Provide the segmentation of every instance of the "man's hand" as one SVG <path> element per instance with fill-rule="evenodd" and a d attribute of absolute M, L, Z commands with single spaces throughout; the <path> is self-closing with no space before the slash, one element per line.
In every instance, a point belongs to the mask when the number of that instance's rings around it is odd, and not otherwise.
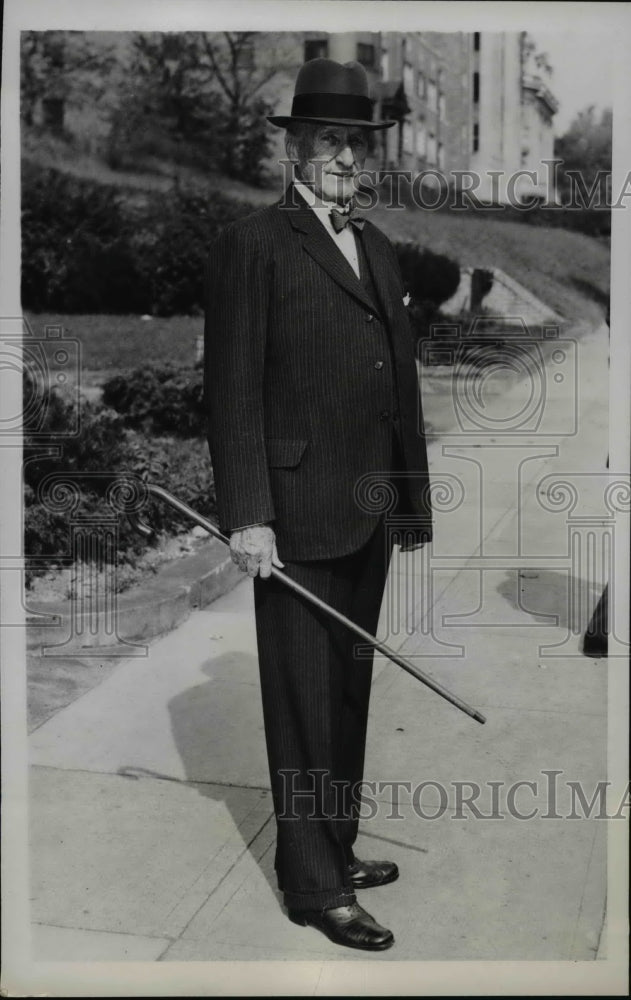
<path fill-rule="evenodd" d="M 233 562 L 244 572 L 253 577 L 259 574 L 263 578 L 268 578 L 271 573 L 272 566 L 283 568 L 284 564 L 280 560 L 277 553 L 274 530 L 268 525 L 256 525 L 233 531 L 230 537 L 230 551 Z"/>

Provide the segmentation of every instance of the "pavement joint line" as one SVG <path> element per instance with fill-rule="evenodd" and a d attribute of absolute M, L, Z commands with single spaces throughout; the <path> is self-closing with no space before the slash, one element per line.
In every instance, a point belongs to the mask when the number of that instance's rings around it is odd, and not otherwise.
<path fill-rule="evenodd" d="M 578 930 L 583 908 L 586 888 L 588 883 L 590 868 L 591 868 L 595 845 L 598 833 L 598 829 L 596 826 L 593 833 L 589 856 L 585 870 L 584 880 L 572 935 L 570 946 L 570 954 L 574 955 Z M 600 944 L 600 939 L 606 913 L 606 896 L 603 907 L 603 913 L 599 930 L 598 941 L 595 951 L 595 958 Z"/>
<path fill-rule="evenodd" d="M 202 906 L 206 904 L 207 900 L 214 895 L 226 878 L 239 862 L 254 841 L 273 817 L 273 813 L 270 812 L 248 842 L 243 841 L 244 847 L 220 879 L 207 894 Z M 185 892 L 166 914 L 165 921 L 178 909 L 186 895 L 191 892 L 204 876 L 208 868 L 217 859 L 215 854 L 208 862 L 206 866 L 188 887 Z M 178 937 L 170 940 L 178 940 L 199 911 L 199 906 L 191 916 L 185 925 L 181 927 Z M 259 803 L 255 803 L 243 819 L 242 823 L 246 822 L 257 810 Z M 236 831 L 240 836 L 240 830 L 237 826 Z M 222 848 L 216 853 L 221 853 Z"/>
<path fill-rule="evenodd" d="M 362 830 L 360 836 L 401 847 L 402 849 L 424 854 L 430 854 L 430 848 L 426 848 L 411 844 L 392 838 Z M 390 805 L 398 807 L 406 804 L 398 800 L 395 802 L 389 802 Z"/>
<path fill-rule="evenodd" d="M 215 894 L 240 862 L 245 855 L 250 852 L 250 847 L 265 829 L 273 818 L 273 813 L 270 814 L 257 831 L 247 842 L 244 841 L 243 849 L 236 858 L 211 891 L 195 910 L 191 915 L 187 922 L 181 928 L 177 940 L 181 939 L 190 925 L 198 914 L 204 907 L 211 896 Z M 213 923 L 218 919 L 240 889 L 242 882 L 240 882 L 223 905 L 217 914 Z M 164 955 L 170 946 L 165 949 Z M 265 850 L 261 856 L 265 855 Z"/>
<path fill-rule="evenodd" d="M 64 930 L 75 931 L 88 934 L 105 934 L 118 935 L 124 937 L 140 937 L 155 940 L 166 940 L 170 943 L 179 940 L 168 933 L 155 934 L 149 933 L 138 934 L 128 931 L 124 931 L 107 928 L 79 927 L 72 925 L 54 923 L 50 921 L 45 921 L 33 920 L 32 926 L 37 927 L 52 928 Z"/>
<path fill-rule="evenodd" d="M 139 776 L 122 774 L 116 771 L 107 771 L 76 767 L 61 767 L 57 765 L 38 763 L 31 763 L 29 767 L 36 769 L 91 775 L 96 775 L 120 778 L 131 780 L 138 780 L 142 779 L 168 781 L 184 786 L 197 787 L 197 786 L 231 788 L 247 790 L 270 792 L 270 786 L 243 785 L 232 782 L 188 779 L 183 779 L 172 776 L 148 773 Z"/>
<path fill-rule="evenodd" d="M 607 903 L 607 894 L 605 891 L 605 897 L 603 903 L 603 913 L 598 935 L 598 940 L 595 955 L 595 960 L 599 960 L 606 959 L 606 955 L 601 954 L 602 949 L 607 947 L 607 920 L 608 916 Z"/>

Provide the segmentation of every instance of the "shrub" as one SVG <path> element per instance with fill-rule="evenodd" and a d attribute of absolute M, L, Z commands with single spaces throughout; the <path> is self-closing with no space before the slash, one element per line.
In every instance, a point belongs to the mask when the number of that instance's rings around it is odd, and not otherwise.
<path fill-rule="evenodd" d="M 148 482 L 155 482 L 207 518 L 214 518 L 216 511 L 214 484 L 207 443 L 201 438 L 192 438 L 184 442 L 170 437 L 148 438 L 141 434 L 130 431 L 129 440 L 131 455 L 124 471 L 133 472 Z M 173 534 L 180 530 L 191 529 L 193 522 L 162 502 L 150 500 L 142 515 L 158 533 Z M 127 525 L 123 538 L 131 538 L 132 529 Z"/>
<path fill-rule="evenodd" d="M 395 246 L 406 289 L 417 304 L 425 302 L 432 303 L 437 307 L 450 298 L 457 290 L 460 280 L 460 266 L 447 256 L 437 254 L 410 241 L 405 243 L 396 243 Z"/>
<path fill-rule="evenodd" d="M 41 394 L 41 408 L 43 415 L 24 427 L 24 482 L 34 490 L 45 476 L 54 471 L 81 474 L 101 473 L 117 470 L 128 456 L 124 419 L 112 410 L 82 399 L 78 407 L 72 400 L 65 399 L 57 388 L 45 388 Z M 59 448 L 61 454 L 42 454 L 41 440 L 42 436 Z M 34 395 L 32 376 L 27 371 L 24 376 L 24 399 Z"/>
<path fill-rule="evenodd" d="M 204 269 L 209 243 L 225 224 L 252 211 L 252 205 L 210 192 L 204 193 L 178 188 L 166 199 L 160 191 L 133 197 L 114 187 L 74 178 L 53 169 L 43 170 L 26 162 L 23 173 L 22 254 L 22 305 L 26 309 L 67 313 L 150 313 L 161 316 L 202 313 L 204 305 Z"/>
<path fill-rule="evenodd" d="M 174 434 L 182 437 L 201 436 L 205 435 L 205 416 L 203 404 L 203 374 L 201 368 L 194 369 L 160 368 L 148 367 L 112 377 L 103 385 L 103 402 L 124 417 L 128 425 L 152 434 Z"/>
<path fill-rule="evenodd" d="M 413 242 L 394 243 L 406 290 L 411 296 L 408 312 L 415 344 L 430 336 L 430 326 L 441 319 L 439 309 L 441 304 L 449 299 L 456 291 L 460 282 L 460 266 L 448 256 L 436 254 L 427 248 L 421 248 Z"/>
<path fill-rule="evenodd" d="M 38 433 L 51 434 L 50 441 L 61 446 L 59 455 L 41 455 L 41 438 L 26 430 L 24 442 L 24 546 L 28 584 L 34 575 L 45 571 L 69 555 L 70 532 L 67 511 L 57 511 L 43 501 L 37 490 L 44 477 L 52 473 L 70 473 L 81 488 L 81 503 L 76 515 L 110 519 L 113 512 L 105 497 L 105 489 L 117 475 L 133 473 L 146 481 L 155 481 L 209 518 L 216 513 L 212 472 L 206 442 L 201 439 L 148 438 L 141 432 L 126 429 L 124 418 L 113 411 L 82 400 L 77 414 L 74 404 L 63 400 L 55 390 L 46 390 L 53 398 L 46 408 L 43 425 L 38 425 Z M 158 533 L 171 535 L 191 526 L 191 522 L 163 503 L 149 501 L 141 514 Z M 147 547 L 147 541 L 133 529 L 127 518 L 120 516 L 118 524 L 117 562 L 133 564 Z M 74 436 L 64 436 L 64 432 L 78 426 L 80 431 Z M 46 558 L 46 565 L 38 566 L 32 561 L 34 557 Z"/>
<path fill-rule="evenodd" d="M 43 170 L 25 163 L 23 167 L 22 254 L 22 301 L 25 308 L 66 312 L 146 312 L 150 304 L 149 290 L 129 246 L 130 230 L 123 213 L 120 196 L 116 188 L 76 179 L 53 169 Z"/>
<path fill-rule="evenodd" d="M 151 288 L 152 311 L 154 315 L 167 316 L 178 314 L 202 314 L 204 306 L 204 273 L 209 245 L 220 229 L 235 219 L 252 212 L 252 205 L 220 196 L 213 192 L 212 196 L 183 188 L 178 188 L 165 207 L 164 201 L 150 203 L 141 220 L 141 225 L 156 235 L 151 248 L 144 261 L 145 277 Z"/>

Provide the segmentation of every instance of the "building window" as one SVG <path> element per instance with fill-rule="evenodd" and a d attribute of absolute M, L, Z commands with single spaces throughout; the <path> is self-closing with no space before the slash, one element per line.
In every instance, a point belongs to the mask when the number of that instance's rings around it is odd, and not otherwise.
<path fill-rule="evenodd" d="M 424 99 L 426 95 L 426 83 L 424 75 L 420 70 L 417 77 L 417 95 L 420 99 Z"/>
<path fill-rule="evenodd" d="M 480 74 L 476 71 L 473 75 L 473 103 L 479 103 L 480 93 Z"/>
<path fill-rule="evenodd" d="M 439 169 L 444 170 L 445 166 L 445 152 L 443 143 L 438 143 L 438 165 Z"/>
<path fill-rule="evenodd" d="M 474 32 L 473 37 L 473 45 L 474 51 L 480 51 L 480 32 Z"/>
<path fill-rule="evenodd" d="M 472 147 L 474 152 L 479 151 L 479 142 L 480 136 L 479 123 L 473 123 L 473 143 Z"/>
<path fill-rule="evenodd" d="M 328 40 L 326 39 L 306 40 L 304 44 L 304 61 L 306 62 L 316 58 L 324 58 L 328 57 Z"/>
<path fill-rule="evenodd" d="M 437 108 L 437 89 L 436 84 L 434 80 L 430 79 L 427 86 L 427 100 L 429 107 L 433 110 Z"/>
<path fill-rule="evenodd" d="M 446 101 L 445 94 L 441 93 L 439 96 L 439 102 L 438 106 L 439 114 L 440 118 L 444 120 L 446 119 Z"/>
<path fill-rule="evenodd" d="M 430 132 L 429 134 L 427 146 L 427 158 L 429 163 L 433 165 L 436 164 L 437 158 L 437 146 L 436 137 L 434 133 Z"/>
<path fill-rule="evenodd" d="M 403 67 L 403 82 L 405 93 L 410 94 L 414 92 L 414 72 L 412 66 L 407 62 Z"/>
<path fill-rule="evenodd" d="M 419 120 L 417 124 L 416 143 L 416 150 L 418 157 L 425 158 L 427 151 L 427 134 L 425 126 L 423 122 Z"/>
<path fill-rule="evenodd" d="M 387 51 L 382 51 L 381 58 L 381 74 L 382 80 L 389 80 L 389 55 Z"/>
<path fill-rule="evenodd" d="M 357 43 L 357 61 L 365 67 L 369 68 L 373 68 L 375 64 L 375 49 L 373 44 Z"/>
<path fill-rule="evenodd" d="M 408 122 L 404 122 L 403 127 L 403 152 L 407 154 L 412 154 L 414 149 L 413 142 L 413 132 L 412 125 Z"/>

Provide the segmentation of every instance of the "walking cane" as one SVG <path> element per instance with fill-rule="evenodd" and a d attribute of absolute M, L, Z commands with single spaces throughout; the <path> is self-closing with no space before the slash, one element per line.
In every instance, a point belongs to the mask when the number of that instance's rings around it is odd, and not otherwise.
<path fill-rule="evenodd" d="M 481 724 L 485 723 L 487 718 L 393 650 L 281 571 L 273 566 L 270 574 L 322 611 L 342 624 L 371 645 L 380 653 L 402 668 L 460 710 Z M 211 522 L 160 486 L 153 484 L 145 484 L 146 493 L 165 502 L 200 525 L 214 537 L 229 546 L 229 539 Z M 147 537 L 153 534 L 151 527 L 141 520 L 136 510 L 128 510 L 128 516 L 134 528 Z"/>

